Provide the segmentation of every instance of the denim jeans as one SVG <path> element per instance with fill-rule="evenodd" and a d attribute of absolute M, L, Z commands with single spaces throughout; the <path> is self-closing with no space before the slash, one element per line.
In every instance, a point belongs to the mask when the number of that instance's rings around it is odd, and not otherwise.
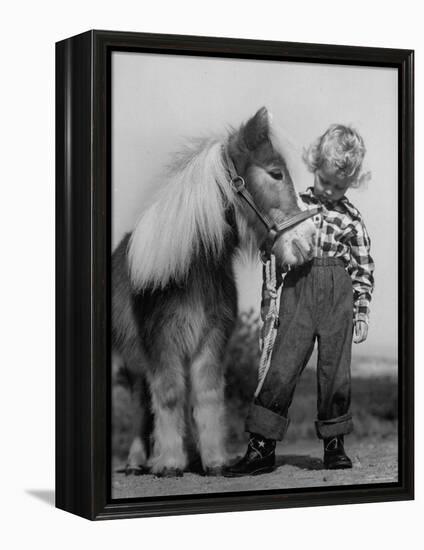
<path fill-rule="evenodd" d="M 350 371 L 353 328 L 353 292 L 351 279 L 346 271 L 342 260 L 335 258 L 316 258 L 312 262 L 288 272 L 285 278 L 281 297 L 279 317 L 280 321 L 269 369 L 261 390 L 249 410 L 246 422 L 246 430 L 271 439 L 282 440 L 289 424 L 288 413 L 297 383 L 310 357 L 316 340 L 318 345 L 317 380 L 317 403 L 318 415 L 315 425 L 318 438 L 326 438 L 349 433 L 353 428 L 351 415 L 349 411 L 351 394 L 351 375 Z"/>

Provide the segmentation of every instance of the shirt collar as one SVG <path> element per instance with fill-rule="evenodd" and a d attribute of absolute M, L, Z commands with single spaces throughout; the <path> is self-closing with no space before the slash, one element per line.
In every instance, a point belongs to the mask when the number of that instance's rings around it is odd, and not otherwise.
<path fill-rule="evenodd" d="M 345 195 L 342 198 L 335 202 L 327 201 L 315 195 L 313 187 L 309 187 L 305 192 L 301 193 L 301 196 L 305 197 L 309 197 L 315 204 L 322 204 L 328 210 L 333 210 L 341 212 L 346 212 L 354 219 L 361 219 L 361 214 Z"/>
<path fill-rule="evenodd" d="M 348 203 L 348 199 L 344 194 L 342 198 L 341 198 L 336 201 L 334 201 L 328 200 L 321 196 L 317 196 L 314 191 L 314 187 L 308 187 L 307 189 L 302 195 L 311 197 L 311 198 L 327 207 L 333 208 L 338 205 L 342 204 L 345 205 Z"/>

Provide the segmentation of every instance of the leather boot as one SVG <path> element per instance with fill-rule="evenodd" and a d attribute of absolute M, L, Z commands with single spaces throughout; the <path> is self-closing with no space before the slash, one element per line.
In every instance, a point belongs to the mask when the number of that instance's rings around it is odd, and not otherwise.
<path fill-rule="evenodd" d="M 328 439 L 324 439 L 324 465 L 326 469 L 348 469 L 352 468 L 352 463 L 350 459 L 346 454 L 344 448 L 344 439 L 343 435 L 339 435 Z"/>
<path fill-rule="evenodd" d="M 256 475 L 270 472 L 274 470 L 275 466 L 275 448 L 276 444 L 275 440 L 268 439 L 264 438 L 257 434 L 251 434 L 246 453 L 242 459 L 241 459 L 233 465 L 224 469 L 223 474 L 226 477 L 240 477 L 250 475 Z"/>

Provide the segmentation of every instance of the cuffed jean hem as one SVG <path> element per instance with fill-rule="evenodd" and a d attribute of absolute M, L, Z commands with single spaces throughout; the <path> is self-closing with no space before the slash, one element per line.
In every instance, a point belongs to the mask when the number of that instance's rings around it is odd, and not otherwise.
<path fill-rule="evenodd" d="M 268 439 L 282 440 L 287 430 L 289 423 L 289 419 L 281 416 L 274 412 L 261 406 L 254 404 L 252 404 L 249 409 L 246 421 L 246 431 L 252 433 L 256 433 Z"/>
<path fill-rule="evenodd" d="M 351 414 L 347 414 L 342 416 L 328 420 L 317 420 L 315 423 L 316 431 L 318 438 L 325 439 L 340 435 L 350 434 L 353 430 L 353 425 L 352 418 Z"/>

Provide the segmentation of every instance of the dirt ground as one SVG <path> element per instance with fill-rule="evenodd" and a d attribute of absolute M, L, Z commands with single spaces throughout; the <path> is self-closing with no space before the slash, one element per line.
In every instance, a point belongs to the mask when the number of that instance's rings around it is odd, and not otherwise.
<path fill-rule="evenodd" d="M 322 461 L 322 444 L 317 440 L 294 443 L 280 443 L 277 447 L 277 466 L 274 472 L 257 476 L 238 478 L 208 477 L 186 472 L 182 478 L 159 478 L 152 475 L 134 476 L 116 472 L 122 465 L 115 463 L 112 479 L 112 499 L 128 498 L 225 492 L 312 487 L 326 487 L 343 485 L 398 482 L 398 459 L 397 440 L 393 438 L 377 439 L 364 439 L 350 442 L 346 440 L 346 450 L 354 462 L 351 470 L 332 471 L 324 469 Z"/>

